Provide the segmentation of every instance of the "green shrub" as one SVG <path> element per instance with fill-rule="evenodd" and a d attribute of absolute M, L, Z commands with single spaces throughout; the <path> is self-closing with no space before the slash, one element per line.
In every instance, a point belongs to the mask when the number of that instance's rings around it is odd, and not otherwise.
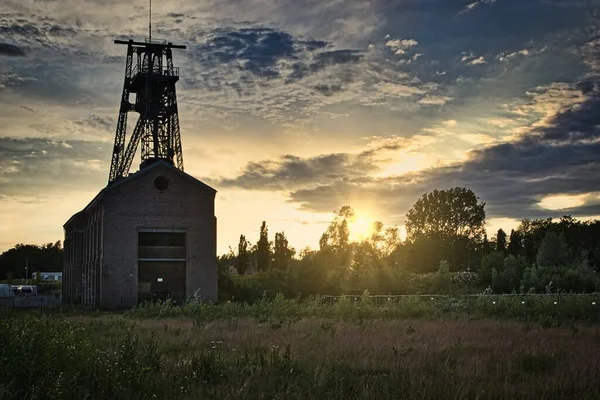
<path fill-rule="evenodd" d="M 481 266 L 479 270 L 479 277 L 481 284 L 488 286 L 492 281 L 492 275 L 494 270 L 501 271 L 504 266 L 504 254 L 501 252 L 495 251 L 488 254 L 483 257 L 481 262 Z"/>

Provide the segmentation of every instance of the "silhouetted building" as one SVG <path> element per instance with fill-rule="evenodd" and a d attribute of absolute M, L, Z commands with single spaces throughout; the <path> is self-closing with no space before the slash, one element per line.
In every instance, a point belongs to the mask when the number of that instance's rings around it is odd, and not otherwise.
<path fill-rule="evenodd" d="M 214 211 L 215 190 L 184 172 L 175 85 L 179 78 L 179 70 L 173 66 L 172 50 L 186 47 L 149 39 L 144 42 L 114 41 L 128 46 L 125 76 L 108 184 L 84 209 L 70 218 L 65 225 L 63 285 L 63 302 L 68 303 L 81 303 L 105 307 L 120 307 L 131 306 L 141 301 L 169 298 L 180 299 L 192 297 L 216 301 L 217 294 L 216 219 Z M 127 144 L 127 115 L 131 112 L 139 113 L 139 117 Z M 130 175 L 129 170 L 138 147 L 142 148 L 140 170 Z M 130 103 L 132 94 L 136 98 Z"/>
<path fill-rule="evenodd" d="M 135 305 L 139 301 L 170 297 L 177 299 L 194 296 L 214 300 L 217 296 L 216 220 L 214 213 L 215 190 L 165 162 L 157 162 L 106 187 L 80 212 L 71 217 L 65 225 L 63 289 L 64 301 L 111 307 Z"/>

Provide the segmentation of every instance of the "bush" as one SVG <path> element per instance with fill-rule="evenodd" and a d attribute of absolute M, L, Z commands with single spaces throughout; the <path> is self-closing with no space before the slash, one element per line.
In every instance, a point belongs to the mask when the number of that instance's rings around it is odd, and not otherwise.
<path fill-rule="evenodd" d="M 489 285 L 492 281 L 492 275 L 494 270 L 501 271 L 504 265 L 504 254 L 501 252 L 495 251 L 486 255 L 482 258 L 481 265 L 479 272 L 480 283 L 484 285 Z"/>
<path fill-rule="evenodd" d="M 525 269 L 521 283 L 521 292 L 539 293 L 550 292 L 583 293 L 591 293 L 597 290 L 599 283 L 599 277 L 596 272 L 587 267 L 579 265 L 572 268 L 564 267 L 546 267 L 532 266 Z"/>
<path fill-rule="evenodd" d="M 503 266 L 501 270 L 493 269 L 491 287 L 494 293 L 508 293 L 517 292 L 520 287 L 520 282 L 525 268 L 524 259 L 518 259 L 512 255 L 508 255 L 504 260 Z"/>

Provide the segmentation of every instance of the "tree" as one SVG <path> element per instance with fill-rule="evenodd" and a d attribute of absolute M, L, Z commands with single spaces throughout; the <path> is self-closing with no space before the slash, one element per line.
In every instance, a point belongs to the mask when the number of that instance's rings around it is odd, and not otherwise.
<path fill-rule="evenodd" d="M 499 229 L 497 233 L 496 242 L 496 251 L 504 252 L 506 250 L 506 246 L 507 234 L 501 229 Z"/>
<path fill-rule="evenodd" d="M 504 254 L 495 251 L 488 254 L 483 257 L 481 261 L 481 265 L 479 271 L 479 279 L 482 284 L 489 285 L 492 281 L 493 275 L 493 271 L 502 271 L 504 264 Z"/>
<path fill-rule="evenodd" d="M 510 235 L 509 242 L 507 250 L 509 254 L 515 256 L 515 257 L 521 254 L 522 250 L 522 237 L 521 233 L 517 230 L 512 229 Z"/>
<path fill-rule="evenodd" d="M 566 242 L 563 234 L 558 235 L 552 231 L 548 231 L 545 236 L 538 250 L 536 261 L 537 265 L 546 267 L 549 266 L 565 266 L 570 260 L 569 254 Z"/>
<path fill-rule="evenodd" d="M 406 221 L 407 237 L 412 241 L 415 237 L 422 236 L 448 238 L 455 238 L 461 236 L 465 236 L 478 241 L 482 239 L 484 233 L 485 215 L 485 203 L 479 202 L 477 196 L 469 189 L 457 187 L 452 189 L 442 190 L 435 190 L 421 196 L 406 215 Z"/>
<path fill-rule="evenodd" d="M 538 250 L 547 232 L 552 229 L 553 223 L 552 218 L 531 220 L 526 218 L 521 221 L 521 223 L 517 229 L 522 236 L 523 251 L 526 259 L 529 264 L 536 262 Z"/>
<path fill-rule="evenodd" d="M 390 256 L 400 247 L 401 241 L 397 225 L 392 227 L 387 227 L 385 230 L 382 252 L 384 256 Z"/>
<path fill-rule="evenodd" d="M 484 236 L 482 244 L 482 249 L 483 255 L 485 255 L 489 254 L 492 248 L 492 247 L 488 239 L 487 234 L 484 234 Z"/>
<path fill-rule="evenodd" d="M 8 277 L 9 271 L 13 279 L 20 279 L 24 277 L 26 260 L 28 259 L 29 271 L 54 272 L 62 271 L 63 265 L 63 252 L 61 242 L 59 241 L 53 243 L 47 243 L 42 245 L 18 244 L 0 255 L 0 279 L 4 279 Z"/>
<path fill-rule="evenodd" d="M 275 266 L 278 269 L 287 269 L 292 258 L 295 252 L 292 248 L 289 247 L 288 241 L 285 236 L 284 232 L 279 232 L 275 234 L 274 254 Z"/>
<path fill-rule="evenodd" d="M 271 260 L 271 244 L 268 239 L 268 229 L 265 221 L 263 221 L 260 230 L 260 235 L 259 240 L 257 243 L 257 262 L 258 270 L 262 271 L 266 271 L 270 268 Z"/>
<path fill-rule="evenodd" d="M 246 272 L 248 262 L 250 261 L 250 254 L 248 250 L 248 246 L 249 244 L 244 235 L 240 235 L 240 240 L 238 246 L 238 254 L 236 259 L 235 264 L 236 269 L 241 276 Z"/>
<path fill-rule="evenodd" d="M 320 250 L 319 255 L 321 259 L 325 259 L 325 263 L 335 267 L 349 267 L 352 260 L 351 247 L 350 247 L 348 223 L 354 218 L 355 212 L 350 206 L 344 206 L 334 211 L 335 217 L 321 237 L 319 242 L 320 246 Z"/>

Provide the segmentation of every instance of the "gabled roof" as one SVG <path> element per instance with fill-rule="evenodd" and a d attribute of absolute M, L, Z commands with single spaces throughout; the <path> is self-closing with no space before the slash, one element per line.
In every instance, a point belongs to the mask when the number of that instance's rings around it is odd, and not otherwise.
<path fill-rule="evenodd" d="M 136 172 L 118 180 L 107 186 L 103 191 L 107 191 L 119 186 L 123 184 L 146 174 L 157 167 L 161 165 L 165 166 L 171 169 L 172 171 L 177 173 L 181 176 L 189 180 L 203 189 L 214 193 L 218 192 L 215 189 L 197 179 L 190 175 L 180 170 L 173 165 L 163 160 L 159 160 L 151 164 Z"/>
<path fill-rule="evenodd" d="M 217 190 L 204 183 L 190 175 L 180 170 L 173 165 L 163 160 L 159 160 L 149 165 L 138 171 L 116 181 L 108 185 L 97 194 L 84 209 L 74 214 L 63 226 L 65 228 L 73 222 L 83 217 L 84 211 L 91 207 L 98 200 L 107 193 L 120 186 L 126 183 L 134 180 L 147 174 L 159 166 L 166 166 L 173 172 L 181 176 L 202 189 L 213 194 L 216 194 Z"/>

